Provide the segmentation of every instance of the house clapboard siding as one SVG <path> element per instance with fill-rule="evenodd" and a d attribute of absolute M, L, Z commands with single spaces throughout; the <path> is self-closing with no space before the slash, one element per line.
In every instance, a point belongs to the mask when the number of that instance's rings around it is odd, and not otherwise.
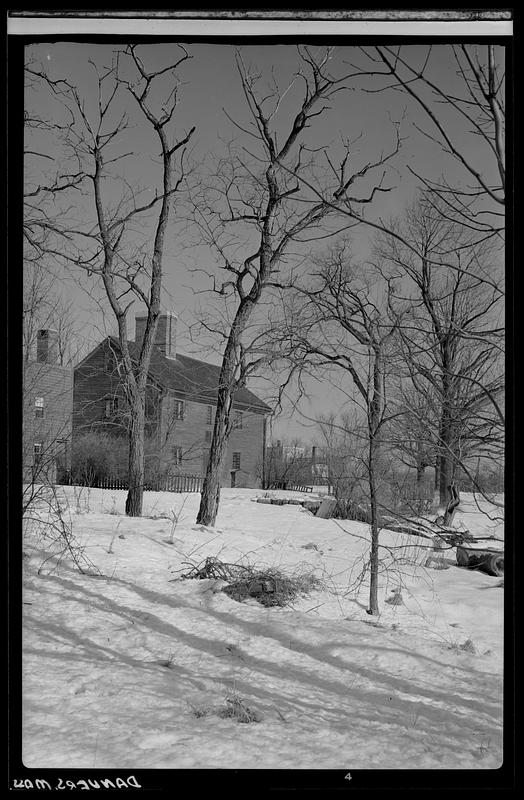
<path fill-rule="evenodd" d="M 46 480 L 55 480 L 57 465 L 67 471 L 70 465 L 72 429 L 73 387 L 73 368 L 60 366 L 55 361 L 57 356 L 53 341 L 57 336 L 56 331 L 39 331 L 38 337 L 37 360 L 25 362 L 23 368 L 23 479 L 27 482 L 34 479 L 38 482 L 45 476 Z"/>
<path fill-rule="evenodd" d="M 176 337 L 176 316 L 161 315 L 151 359 L 147 389 L 146 412 L 146 470 L 149 475 L 180 474 L 205 474 L 213 427 L 220 367 L 180 354 L 172 354 Z M 107 337 L 74 369 L 73 438 L 95 430 L 125 437 L 127 426 L 126 402 L 119 366 L 119 346 L 116 337 Z M 236 393 L 233 403 L 233 415 L 238 426 L 232 430 L 221 476 L 221 485 L 254 487 L 260 485 L 265 447 L 265 417 L 272 410 L 247 389 L 243 388 Z M 137 341 L 128 343 L 131 357 L 138 360 L 140 338 L 143 334 L 143 316 L 137 316 Z"/>

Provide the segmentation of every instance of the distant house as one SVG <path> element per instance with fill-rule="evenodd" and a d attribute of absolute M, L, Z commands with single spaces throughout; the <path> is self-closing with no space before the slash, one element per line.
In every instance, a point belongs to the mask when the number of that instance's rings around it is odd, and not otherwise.
<path fill-rule="evenodd" d="M 302 483 L 304 476 L 304 472 L 301 458 L 294 459 L 289 457 L 291 451 L 278 440 L 274 443 L 269 444 L 266 448 L 265 469 L 265 488 L 287 488 L 288 485 L 293 485 Z"/>
<path fill-rule="evenodd" d="M 284 488 L 296 485 L 308 486 L 319 485 L 325 485 L 329 483 L 329 469 L 325 455 L 319 453 L 316 446 L 301 446 L 294 444 L 288 445 L 278 441 L 266 448 L 265 476 L 267 487 Z"/>
<path fill-rule="evenodd" d="M 152 353 L 146 392 L 146 476 L 152 477 L 170 474 L 204 474 L 207 467 L 215 414 L 220 367 L 179 353 L 176 347 L 176 315 L 162 314 L 158 321 L 155 343 Z M 121 364 L 121 354 L 117 338 L 108 336 L 74 369 L 73 438 L 80 437 L 87 432 L 98 431 L 124 437 L 129 421 Z M 234 425 L 231 433 L 221 479 L 221 485 L 254 487 L 260 484 L 265 445 L 266 416 L 272 410 L 245 387 L 235 393 L 233 405 Z M 146 323 L 146 316 L 136 316 L 135 342 L 128 342 L 131 358 L 137 361 Z M 127 467 L 127 461 L 121 465 L 123 472 Z"/>
<path fill-rule="evenodd" d="M 73 369 L 58 365 L 58 331 L 47 329 L 37 332 L 36 360 L 24 361 L 23 377 L 23 482 L 40 481 L 44 480 L 54 482 L 58 471 L 70 468 L 71 449 L 73 397 Z"/>

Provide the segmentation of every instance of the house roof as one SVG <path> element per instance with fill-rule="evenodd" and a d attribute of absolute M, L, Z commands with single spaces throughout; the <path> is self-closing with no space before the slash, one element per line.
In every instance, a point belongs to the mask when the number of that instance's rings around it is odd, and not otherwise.
<path fill-rule="evenodd" d="M 166 358 L 158 348 L 153 347 L 151 357 L 149 372 L 150 377 L 166 389 L 170 389 L 179 394 L 199 400 L 212 402 L 217 400 L 220 371 L 220 366 L 208 363 L 185 355 L 177 354 L 174 359 Z M 233 400 L 236 407 L 241 406 L 248 410 L 260 413 L 271 413 L 271 408 L 246 388 L 240 388 L 235 392 Z M 129 340 L 128 345 L 131 358 L 138 360 L 139 354 L 139 349 L 135 342 Z M 119 347 L 118 339 L 114 337 L 108 337 L 111 341 L 113 347 Z"/>

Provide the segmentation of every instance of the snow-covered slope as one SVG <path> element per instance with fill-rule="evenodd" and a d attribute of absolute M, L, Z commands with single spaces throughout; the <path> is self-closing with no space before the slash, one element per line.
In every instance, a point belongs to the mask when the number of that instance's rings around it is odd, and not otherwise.
<path fill-rule="evenodd" d="M 124 517 L 125 492 L 76 490 L 63 488 L 75 537 L 100 574 L 81 575 L 67 559 L 45 564 L 40 540 L 27 532 L 24 542 L 24 672 L 23 761 L 28 767 L 121 768 L 465 769 L 496 768 L 502 763 L 502 696 L 503 590 L 500 579 L 456 567 L 453 550 L 446 551 L 449 569 L 426 569 L 427 541 L 383 530 L 380 618 L 366 614 L 368 582 L 360 576 L 369 551 L 368 528 L 364 523 L 317 519 L 296 505 L 275 506 L 252 502 L 261 491 L 224 489 L 215 529 L 195 525 L 199 496 L 147 492 L 142 519 Z M 276 566 L 285 571 L 314 570 L 324 586 L 286 608 L 262 606 L 253 599 L 240 604 L 219 590 L 223 584 L 214 580 L 180 580 L 180 573 L 209 556 L 256 566 Z M 476 536 L 488 530 L 502 537 L 502 522 L 490 521 L 465 497 L 459 518 Z M 245 725 L 219 714 L 235 695 L 260 721 Z M 402 592 L 402 606 L 385 602 L 397 588 Z M 176 528 L 167 516 L 174 510 L 179 516 Z"/>

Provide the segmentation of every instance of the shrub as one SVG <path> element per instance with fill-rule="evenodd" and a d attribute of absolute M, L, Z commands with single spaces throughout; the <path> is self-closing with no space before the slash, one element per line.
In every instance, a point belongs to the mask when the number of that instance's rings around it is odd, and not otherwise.
<path fill-rule="evenodd" d="M 109 477 L 124 477 L 127 473 L 127 455 L 128 449 L 127 440 L 120 436 L 112 436 L 108 433 L 98 432 L 87 432 L 81 436 L 73 438 L 72 454 L 71 479 L 73 483 L 90 485 L 99 479 Z"/>
<path fill-rule="evenodd" d="M 504 471 L 502 467 L 495 462 L 493 466 L 485 464 L 478 470 L 472 470 L 473 475 L 459 469 L 457 479 L 462 491 L 469 492 L 482 492 L 488 495 L 500 493 L 504 492 Z"/>
<path fill-rule="evenodd" d="M 338 498 L 335 508 L 332 515 L 333 518 L 364 522 L 370 524 L 371 520 L 371 511 L 369 503 L 348 498 Z"/>

